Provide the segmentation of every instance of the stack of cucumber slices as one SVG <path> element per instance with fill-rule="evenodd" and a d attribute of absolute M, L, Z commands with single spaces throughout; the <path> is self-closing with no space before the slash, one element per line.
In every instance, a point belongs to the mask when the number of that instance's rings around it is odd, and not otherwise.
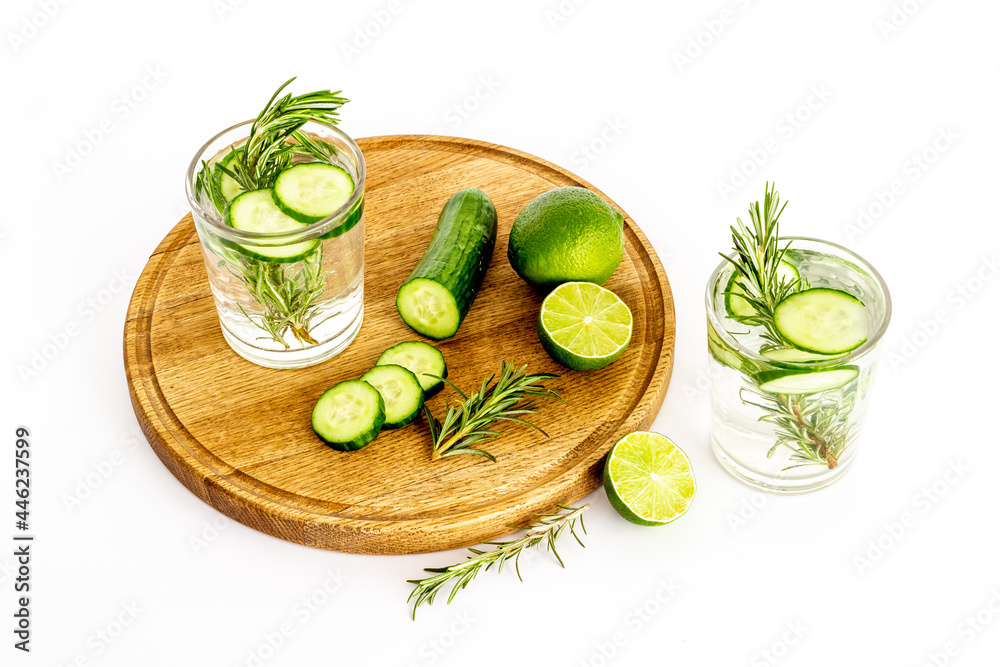
<path fill-rule="evenodd" d="M 217 163 L 213 176 L 225 201 L 220 203 L 226 225 L 237 230 L 259 234 L 287 234 L 303 230 L 309 225 L 336 213 L 350 200 L 355 188 L 354 180 L 343 167 L 323 162 L 311 162 L 295 164 L 281 171 L 276 178 L 273 187 L 244 191 L 232 174 L 234 162 L 240 154 L 239 149 L 234 149 Z M 233 243 L 237 250 L 250 257 L 268 262 L 287 263 L 302 260 L 315 250 L 322 239 L 339 236 L 351 229 L 360 220 L 360 205 L 342 223 L 322 236 L 296 243 L 278 242 L 272 243 Z"/>
<path fill-rule="evenodd" d="M 423 406 L 425 398 L 441 390 L 447 370 L 443 354 L 432 345 L 418 340 L 398 344 L 384 351 L 377 360 L 376 365 L 359 379 L 344 381 L 327 390 L 318 400 L 312 412 L 312 425 L 315 432 L 334 449 L 345 451 L 360 449 L 375 439 L 382 429 L 401 428 L 415 420 Z"/>

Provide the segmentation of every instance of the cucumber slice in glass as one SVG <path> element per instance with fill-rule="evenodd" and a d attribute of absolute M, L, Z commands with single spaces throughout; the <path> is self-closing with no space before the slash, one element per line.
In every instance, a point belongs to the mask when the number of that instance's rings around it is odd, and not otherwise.
<path fill-rule="evenodd" d="M 386 418 L 384 402 L 380 394 L 372 385 L 360 380 L 353 380 L 339 383 L 325 392 L 318 400 L 313 409 L 311 420 L 314 431 L 334 449 L 345 451 L 360 449 L 376 438 Z"/>
<path fill-rule="evenodd" d="M 258 233 L 292 232 L 303 229 L 305 225 L 284 214 L 274 203 L 271 188 L 245 192 L 237 196 L 229 206 L 226 213 L 225 222 L 228 226 L 244 231 Z M 301 260 L 315 250 L 319 243 L 318 238 L 302 242 L 279 245 L 230 243 L 238 250 L 248 256 L 268 262 L 287 263 Z"/>
<path fill-rule="evenodd" d="M 737 354 L 724 343 L 718 336 L 709 323 L 708 334 L 708 346 L 710 354 L 720 363 L 743 373 L 748 374 L 757 370 L 749 359 Z"/>
<path fill-rule="evenodd" d="M 851 366 L 828 370 L 807 371 L 787 371 L 779 370 L 762 372 L 757 377 L 760 391 L 773 394 L 798 395 L 813 394 L 844 386 L 858 377 L 859 371 L 857 367 Z"/>
<path fill-rule="evenodd" d="M 443 378 L 447 377 L 447 368 L 443 354 L 434 346 L 422 341 L 410 341 L 401 343 L 389 348 L 382 353 L 376 362 L 376 366 L 394 364 L 410 370 L 417 378 L 425 394 L 425 398 L 434 395 L 443 388 Z"/>
<path fill-rule="evenodd" d="M 284 170 L 279 174 L 273 185 L 275 202 L 283 213 L 303 223 L 313 223 L 329 216 L 336 212 L 349 200 L 354 191 L 354 182 L 351 177 L 343 168 L 323 162 L 300 163 Z"/>
<path fill-rule="evenodd" d="M 362 376 L 361 380 L 370 384 L 380 393 L 385 406 L 385 421 L 382 428 L 389 429 L 399 428 L 412 422 L 419 415 L 424 399 L 424 392 L 416 376 L 410 370 L 395 364 L 377 365 Z"/>
<path fill-rule="evenodd" d="M 726 287 L 725 302 L 727 313 L 738 321 L 746 324 L 748 319 L 757 315 L 756 310 L 741 295 L 746 292 L 741 282 L 742 276 L 735 270 Z M 800 275 L 796 267 L 786 260 L 782 259 L 778 265 L 777 274 L 779 281 L 788 282 L 796 282 L 800 279 Z"/>
<path fill-rule="evenodd" d="M 232 166 L 242 149 L 232 148 L 225 156 L 215 162 L 211 172 L 214 192 L 222 193 L 222 201 L 213 196 L 212 200 L 220 214 L 225 215 L 226 206 L 237 196 L 244 191 L 238 182 L 232 177 L 223 171 L 223 167 L 233 172 Z"/>
<path fill-rule="evenodd" d="M 827 354 L 819 354 L 795 348 L 778 348 L 761 352 L 762 356 L 776 362 L 786 362 L 801 363 L 831 361 L 836 359 L 844 355 L 838 354 L 829 355 Z"/>
<path fill-rule="evenodd" d="M 233 178 L 221 169 L 216 169 L 215 174 L 219 179 L 219 188 L 227 203 L 231 201 L 244 191 L 241 185 Z M 222 160 L 218 163 L 230 171 L 234 171 L 232 165 L 240 152 L 238 149 L 234 149 Z"/>
<path fill-rule="evenodd" d="M 828 288 L 813 288 L 789 295 L 775 307 L 774 322 L 778 331 L 785 340 L 796 348 L 820 354 L 843 354 L 857 348 L 868 339 L 867 315 L 864 304 L 854 296 L 839 290 Z"/>

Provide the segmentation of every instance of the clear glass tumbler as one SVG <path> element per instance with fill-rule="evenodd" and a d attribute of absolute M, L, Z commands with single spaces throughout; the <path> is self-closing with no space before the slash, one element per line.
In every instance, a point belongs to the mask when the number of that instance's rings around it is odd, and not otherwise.
<path fill-rule="evenodd" d="M 889 323 L 892 308 L 888 289 L 878 272 L 862 258 L 838 245 L 814 239 L 792 237 L 785 257 L 814 288 L 831 288 L 849 293 L 866 304 L 868 339 L 857 348 L 843 355 L 819 355 L 776 345 L 762 336 L 761 327 L 742 323 L 727 310 L 726 294 L 734 269 L 731 263 L 723 260 L 709 279 L 706 292 L 708 324 L 709 372 L 711 380 L 711 440 L 714 454 L 726 470 L 745 483 L 765 491 L 780 494 L 808 493 L 829 485 L 841 477 L 856 459 L 858 437 L 869 405 L 879 342 Z M 816 386 L 788 394 L 760 389 L 766 381 L 796 374 L 810 374 L 811 379 L 797 384 Z"/>
<path fill-rule="evenodd" d="M 224 338 L 236 353 L 254 363 L 271 368 L 300 368 L 321 362 L 346 349 L 361 327 L 363 311 L 365 161 L 355 141 L 335 127 L 310 121 L 300 129 L 328 154 L 327 162 L 345 169 L 356 185 L 348 201 L 334 214 L 290 232 L 253 233 L 228 227 L 219 208 L 196 182 L 203 165 L 213 166 L 246 141 L 253 121 L 247 121 L 221 132 L 206 143 L 195 156 L 187 172 L 186 188 Z M 295 155 L 291 163 L 318 161 L 314 155 Z"/>

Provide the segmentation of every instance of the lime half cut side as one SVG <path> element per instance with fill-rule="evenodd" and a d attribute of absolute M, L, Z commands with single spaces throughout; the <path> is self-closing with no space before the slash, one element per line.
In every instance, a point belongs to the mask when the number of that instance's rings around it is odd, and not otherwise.
<path fill-rule="evenodd" d="M 558 286 L 543 300 L 538 321 L 538 336 L 546 352 L 559 363 L 573 370 L 595 370 L 608 365 L 624 353 L 631 339 L 633 321 L 631 312 L 625 303 L 613 292 L 598 285 L 586 282 L 568 282 Z"/>
<path fill-rule="evenodd" d="M 688 510 L 696 493 L 696 484 L 689 460 L 685 453 L 667 437 L 657 433 L 640 431 L 631 433 L 620 440 L 609 452 L 604 472 L 604 485 L 610 502 L 623 517 L 632 523 L 649 526 L 663 525 L 672 522 Z"/>

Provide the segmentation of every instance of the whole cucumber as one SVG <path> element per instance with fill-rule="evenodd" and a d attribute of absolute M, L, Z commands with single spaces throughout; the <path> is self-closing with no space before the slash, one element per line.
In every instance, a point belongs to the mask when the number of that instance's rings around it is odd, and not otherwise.
<path fill-rule="evenodd" d="M 493 203 L 483 191 L 475 188 L 466 188 L 451 197 L 442 210 L 427 248 L 414 269 L 397 293 L 397 310 L 405 323 L 419 333 L 437 340 L 455 335 L 474 301 L 483 281 L 494 251 L 497 234 L 497 215 Z"/>

